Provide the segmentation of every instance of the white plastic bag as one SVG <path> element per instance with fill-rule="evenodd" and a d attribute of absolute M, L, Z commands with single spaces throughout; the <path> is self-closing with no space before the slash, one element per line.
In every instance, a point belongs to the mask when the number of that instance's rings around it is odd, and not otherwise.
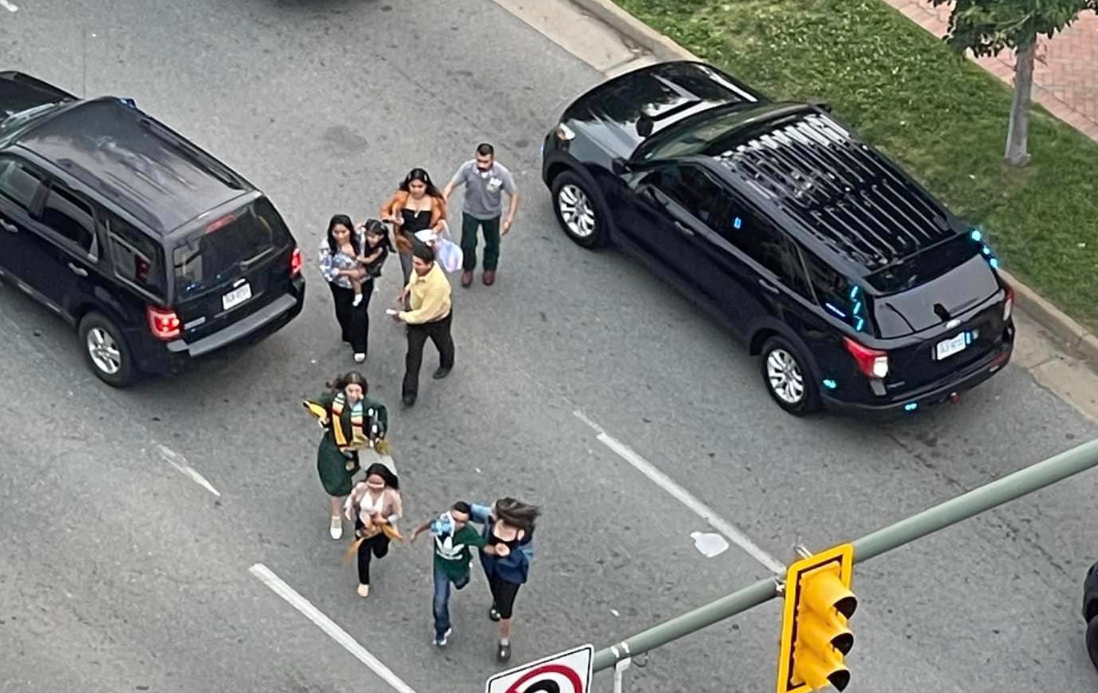
<path fill-rule="evenodd" d="M 441 236 L 435 243 L 436 258 L 446 272 L 454 272 L 460 269 L 463 264 L 463 253 L 459 245 Z"/>

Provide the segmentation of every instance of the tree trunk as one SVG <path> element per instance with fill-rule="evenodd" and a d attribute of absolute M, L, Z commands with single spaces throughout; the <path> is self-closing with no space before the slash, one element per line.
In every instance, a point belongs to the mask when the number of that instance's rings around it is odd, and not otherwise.
<path fill-rule="evenodd" d="M 1017 48 L 1013 99 L 1010 113 L 1005 156 L 1007 163 L 1013 166 L 1025 166 L 1030 158 L 1028 150 L 1029 108 L 1031 99 L 1036 48 L 1036 40 L 1032 44 Z"/>

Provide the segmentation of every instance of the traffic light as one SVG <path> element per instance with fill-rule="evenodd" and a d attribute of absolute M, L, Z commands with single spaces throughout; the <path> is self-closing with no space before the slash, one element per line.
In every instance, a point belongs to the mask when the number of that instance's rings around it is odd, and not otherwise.
<path fill-rule="evenodd" d="M 800 693 L 819 690 L 830 685 L 839 691 L 845 690 L 850 680 L 850 673 L 843 660 L 853 647 L 854 637 L 847 622 L 857 608 L 857 599 L 850 589 L 853 563 L 853 545 L 845 544 L 799 560 L 788 567 L 784 596 L 784 607 L 779 659 L 777 693 Z"/>

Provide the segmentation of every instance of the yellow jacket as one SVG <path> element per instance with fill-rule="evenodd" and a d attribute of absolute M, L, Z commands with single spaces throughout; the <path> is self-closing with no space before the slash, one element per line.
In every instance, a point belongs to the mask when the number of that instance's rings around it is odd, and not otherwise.
<path fill-rule="evenodd" d="M 451 286 L 444 272 L 437 262 L 426 275 L 420 276 L 414 272 L 406 288 L 410 295 L 410 311 L 403 311 L 398 314 L 404 322 L 410 324 L 420 324 L 438 321 L 446 317 L 451 309 Z"/>

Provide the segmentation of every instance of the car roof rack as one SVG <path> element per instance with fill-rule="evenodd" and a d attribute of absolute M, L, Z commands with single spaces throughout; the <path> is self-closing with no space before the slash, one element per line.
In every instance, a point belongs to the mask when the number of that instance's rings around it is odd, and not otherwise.
<path fill-rule="evenodd" d="M 715 159 L 777 204 L 819 242 L 837 254 L 862 267 L 867 274 L 904 259 L 957 234 L 946 210 L 896 166 L 823 111 L 807 106 L 802 111 L 777 119 L 761 133 L 753 127 L 754 135 L 718 154 Z"/>

